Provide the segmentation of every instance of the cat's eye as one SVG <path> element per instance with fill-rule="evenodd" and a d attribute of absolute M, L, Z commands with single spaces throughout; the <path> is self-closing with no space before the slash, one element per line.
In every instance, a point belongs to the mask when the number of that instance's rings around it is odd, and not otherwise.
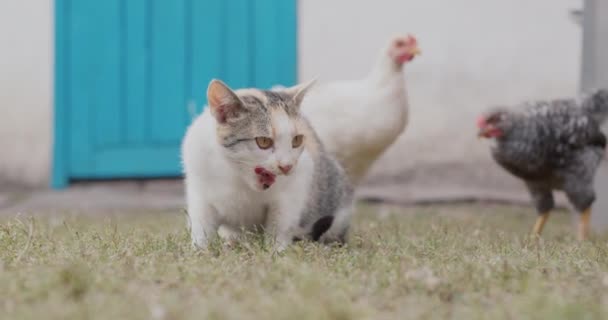
<path fill-rule="evenodd" d="M 303 142 L 303 135 L 297 135 L 293 137 L 292 142 L 292 146 L 293 148 L 297 148 L 301 146 Z"/>
<path fill-rule="evenodd" d="M 257 144 L 260 149 L 267 149 L 273 146 L 273 141 L 271 138 L 267 137 L 256 137 L 255 140 Z"/>

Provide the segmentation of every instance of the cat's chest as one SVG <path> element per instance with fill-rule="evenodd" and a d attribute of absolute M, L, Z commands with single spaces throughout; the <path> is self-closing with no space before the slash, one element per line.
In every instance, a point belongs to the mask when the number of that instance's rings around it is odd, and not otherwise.
<path fill-rule="evenodd" d="M 270 201 L 263 195 L 258 192 L 257 193 L 249 192 L 232 192 L 216 199 L 219 201 L 215 201 L 214 206 L 223 223 L 234 226 L 241 226 L 245 227 L 255 225 L 261 225 L 265 223 L 267 213 Z"/>
<path fill-rule="evenodd" d="M 254 191 L 244 185 L 237 187 L 233 185 L 229 187 L 227 185 L 214 188 L 212 199 L 212 205 L 220 218 L 223 224 L 227 224 L 235 227 L 249 227 L 253 225 L 259 225 L 264 224 L 269 205 L 272 201 L 269 192 Z"/>

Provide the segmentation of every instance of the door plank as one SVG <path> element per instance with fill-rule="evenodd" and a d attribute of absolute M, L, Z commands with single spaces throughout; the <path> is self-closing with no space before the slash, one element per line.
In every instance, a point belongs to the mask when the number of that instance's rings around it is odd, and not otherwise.
<path fill-rule="evenodd" d="M 220 78 L 222 74 L 221 62 L 225 59 L 222 54 L 222 41 L 223 23 L 222 0 L 209 0 L 205 1 L 193 1 L 192 8 L 192 30 L 191 49 L 192 47 L 190 100 L 196 107 L 197 113 L 201 112 L 203 106 L 207 103 L 206 96 L 206 92 L 208 84 L 212 78 Z"/>
<path fill-rule="evenodd" d="M 124 88 L 126 97 L 125 110 L 125 116 L 122 120 L 126 132 L 125 143 L 129 145 L 140 145 L 145 143 L 145 131 L 146 107 L 147 101 L 146 96 L 149 83 L 147 66 L 149 62 L 148 47 L 148 37 L 150 36 L 146 27 L 149 22 L 148 11 L 149 8 L 146 0 L 129 0 L 124 2 L 124 28 L 123 32 L 125 36 L 124 47 L 124 70 L 126 81 Z"/>
<path fill-rule="evenodd" d="M 277 39 L 278 35 L 277 31 L 280 26 L 278 24 L 278 13 L 275 0 L 263 0 L 257 1 L 253 7 L 252 28 L 253 46 L 252 50 L 253 58 L 252 71 L 254 79 L 255 85 L 262 88 L 269 88 L 276 84 L 278 72 L 280 70 L 278 65 L 279 61 L 278 57 L 284 48 L 277 47 L 278 43 Z"/>
<path fill-rule="evenodd" d="M 276 82 L 288 86 L 297 84 L 297 36 L 298 32 L 297 21 L 297 0 L 275 0 L 278 23 L 278 27 L 275 32 L 277 33 L 277 42 L 276 47 L 281 49 L 281 53 L 277 58 L 277 64 L 282 69 L 276 76 Z M 304 79 L 307 81 L 313 79 Z"/>
<path fill-rule="evenodd" d="M 151 80 L 150 99 L 147 112 L 148 138 L 151 143 L 179 143 L 183 133 L 183 113 L 187 112 L 184 65 L 185 57 L 185 0 L 179 0 L 167 1 L 163 0 L 150 1 L 151 5 Z"/>
<path fill-rule="evenodd" d="M 251 50 L 252 40 L 250 36 L 251 24 L 250 4 L 254 1 L 242 0 L 222 1 L 223 9 L 223 16 L 222 25 L 224 29 L 222 37 L 223 45 L 222 74 L 222 78 L 225 79 L 228 85 L 235 89 L 252 86 L 253 82 L 251 71 Z"/>

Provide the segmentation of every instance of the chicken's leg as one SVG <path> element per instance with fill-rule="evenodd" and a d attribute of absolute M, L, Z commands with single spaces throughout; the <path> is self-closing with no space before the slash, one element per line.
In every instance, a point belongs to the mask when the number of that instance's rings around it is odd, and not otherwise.
<path fill-rule="evenodd" d="M 581 213 L 580 216 L 578 232 L 578 239 L 582 241 L 587 239 L 588 237 L 589 229 L 589 225 L 591 213 L 591 208 L 588 208 Z"/>
<path fill-rule="evenodd" d="M 537 218 L 536 222 L 533 229 L 533 235 L 536 236 L 540 236 L 542 232 L 544 226 L 549 216 L 550 212 L 544 212 L 546 213 L 541 213 Z"/>

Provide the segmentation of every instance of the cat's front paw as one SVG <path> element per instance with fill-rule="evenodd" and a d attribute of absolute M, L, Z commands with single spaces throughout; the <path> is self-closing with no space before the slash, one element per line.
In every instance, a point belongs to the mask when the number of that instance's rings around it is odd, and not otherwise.
<path fill-rule="evenodd" d="M 273 247 L 272 252 L 278 254 L 284 252 L 288 247 L 288 245 L 284 244 L 275 244 Z"/>
<path fill-rule="evenodd" d="M 209 243 L 208 239 L 204 236 L 198 236 L 192 235 L 192 240 L 191 244 L 193 249 L 196 250 L 204 250 L 208 248 Z"/>
<path fill-rule="evenodd" d="M 292 241 L 292 237 L 282 237 L 276 239 L 273 246 L 273 253 L 281 253 L 283 252 L 291 245 Z"/>
<path fill-rule="evenodd" d="M 200 250 L 208 248 L 210 243 L 213 243 L 217 236 L 217 226 L 214 224 L 193 224 L 190 233 L 193 247 Z"/>

